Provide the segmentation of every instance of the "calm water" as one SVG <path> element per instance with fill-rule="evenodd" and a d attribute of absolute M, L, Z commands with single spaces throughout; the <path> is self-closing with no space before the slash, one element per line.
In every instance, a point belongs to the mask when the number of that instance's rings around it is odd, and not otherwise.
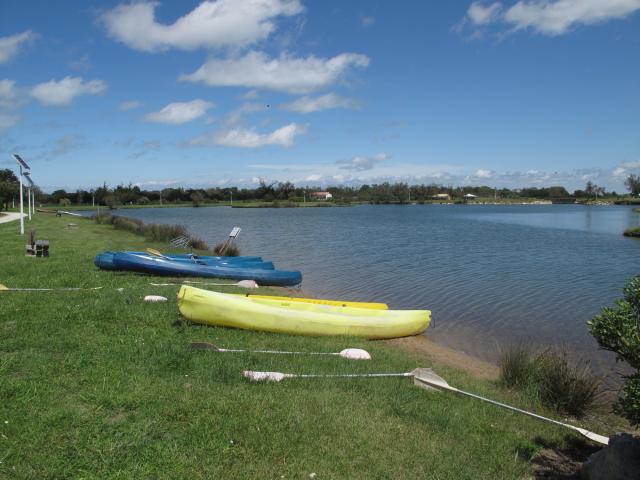
<path fill-rule="evenodd" d="M 193 233 L 213 245 L 224 239 L 234 225 L 243 227 L 238 242 L 244 254 L 261 255 L 276 262 L 277 268 L 300 269 L 303 273 L 302 290 L 314 296 L 367 301 L 385 301 L 394 309 L 431 309 L 435 324 L 426 333 L 433 340 L 486 359 L 495 360 L 499 346 L 521 340 L 534 344 L 562 344 L 606 366 L 611 358 L 599 353 L 585 326 L 585 322 L 620 296 L 625 280 L 640 273 L 640 240 L 622 237 L 623 229 L 640 224 L 640 215 L 623 206 L 528 205 L 524 206 L 470 206 L 412 205 L 408 206 L 361 206 L 346 208 L 266 209 L 184 208 L 125 210 L 122 214 L 150 222 L 183 224 Z"/>

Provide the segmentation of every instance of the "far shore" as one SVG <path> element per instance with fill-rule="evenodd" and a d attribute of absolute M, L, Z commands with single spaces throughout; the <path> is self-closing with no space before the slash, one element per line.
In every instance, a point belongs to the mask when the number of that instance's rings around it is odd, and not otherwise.
<path fill-rule="evenodd" d="M 404 206 L 427 205 L 491 206 L 552 205 L 599 206 L 624 205 L 632 205 L 640 203 L 637 199 L 630 198 L 626 199 L 612 199 L 593 201 L 560 202 L 530 198 L 526 199 L 504 199 L 480 198 L 465 202 L 459 201 L 453 201 L 431 200 L 415 202 L 391 202 L 387 203 L 315 201 L 302 202 L 285 200 L 281 201 L 266 202 L 253 200 L 249 201 L 219 202 L 204 202 L 196 205 L 191 202 L 165 203 L 129 204 L 118 205 L 114 207 L 88 204 L 74 205 L 39 204 L 37 208 L 44 208 L 53 210 L 113 211 L 133 209 L 156 208 L 184 208 L 188 207 L 199 208 L 229 207 L 234 208 L 321 208 L 344 207 L 364 205 L 389 205 Z M 12 207 L 11 211 L 18 211 Z"/>

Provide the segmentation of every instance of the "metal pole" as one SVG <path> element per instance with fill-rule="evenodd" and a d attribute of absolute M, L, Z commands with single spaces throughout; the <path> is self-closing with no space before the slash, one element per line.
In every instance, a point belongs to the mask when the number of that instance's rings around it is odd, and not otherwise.
<path fill-rule="evenodd" d="M 24 227 L 23 206 L 23 194 L 22 173 L 22 167 L 20 167 L 20 179 L 19 177 L 20 185 L 20 234 L 24 236 Z"/>
<path fill-rule="evenodd" d="M 230 194 L 230 204 L 232 207 L 233 203 L 233 193 L 231 189 Z"/>
<path fill-rule="evenodd" d="M 32 190 L 32 207 L 33 215 L 35 215 L 35 192 L 36 191 Z"/>
<path fill-rule="evenodd" d="M 27 188 L 28 204 L 28 215 L 30 221 L 31 219 L 31 188 Z"/>

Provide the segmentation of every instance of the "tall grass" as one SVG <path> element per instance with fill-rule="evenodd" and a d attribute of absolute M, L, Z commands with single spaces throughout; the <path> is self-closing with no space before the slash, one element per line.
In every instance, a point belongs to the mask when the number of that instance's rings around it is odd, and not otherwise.
<path fill-rule="evenodd" d="M 192 248 L 200 250 L 208 250 L 208 245 L 200 238 L 190 236 L 186 228 L 182 225 L 150 224 L 145 224 L 142 220 L 112 215 L 108 214 L 97 214 L 92 217 L 99 224 L 111 224 L 115 229 L 124 230 L 139 235 L 144 236 L 147 240 L 157 242 L 168 242 L 173 239 L 181 236 L 185 236 L 189 237 L 188 245 Z"/>
<path fill-rule="evenodd" d="M 214 247 L 213 252 L 215 255 L 234 256 L 240 256 L 240 249 L 237 245 L 233 244 L 227 245 L 225 249 L 225 243 L 219 243 Z"/>
<path fill-rule="evenodd" d="M 500 381 L 507 387 L 514 388 L 534 397 L 543 404 L 562 414 L 566 414 L 581 418 L 594 409 L 601 393 L 600 386 L 600 380 L 592 374 L 587 364 L 571 361 L 566 352 L 549 349 L 537 351 L 525 345 L 520 344 L 511 346 L 504 350 L 499 363 L 500 369 Z"/>

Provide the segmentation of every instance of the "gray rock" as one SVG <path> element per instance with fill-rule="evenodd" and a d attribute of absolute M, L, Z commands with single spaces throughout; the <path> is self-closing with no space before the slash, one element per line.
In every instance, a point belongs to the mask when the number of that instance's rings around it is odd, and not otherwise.
<path fill-rule="evenodd" d="M 627 433 L 620 433 L 610 437 L 609 445 L 590 456 L 588 460 L 584 463 L 581 469 L 581 477 L 586 480 L 640 480 L 640 436 Z"/>

